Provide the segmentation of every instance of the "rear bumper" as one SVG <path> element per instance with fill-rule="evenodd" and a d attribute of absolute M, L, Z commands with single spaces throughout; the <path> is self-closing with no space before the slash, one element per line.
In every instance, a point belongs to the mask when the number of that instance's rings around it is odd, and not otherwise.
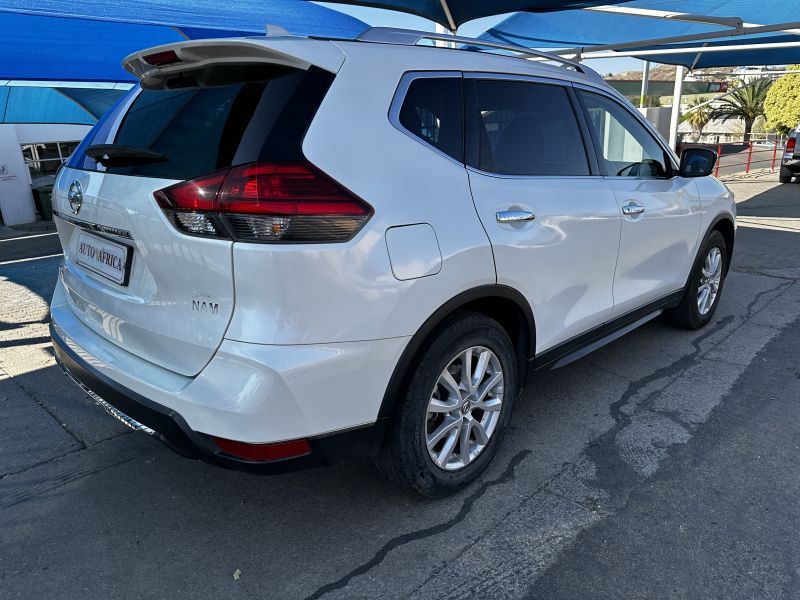
<path fill-rule="evenodd" d="M 800 172 L 800 159 L 794 158 L 787 159 L 783 159 L 781 163 L 781 169 L 786 170 L 796 173 Z"/>
<path fill-rule="evenodd" d="M 218 448 L 210 435 L 192 430 L 180 414 L 118 384 L 93 367 L 63 340 L 51 323 L 50 332 L 56 360 L 67 375 L 113 416 L 131 428 L 150 434 L 181 455 L 228 468 L 265 473 L 277 473 L 339 462 L 347 459 L 372 457 L 378 450 L 386 424 L 382 420 L 372 425 L 334 434 L 309 438 L 311 453 L 301 457 L 269 462 L 254 462 L 227 455 Z"/>
<path fill-rule="evenodd" d="M 276 444 L 299 439 L 309 440 L 311 455 L 286 460 L 292 468 L 375 455 L 385 426 L 377 417 L 386 386 L 408 339 L 399 338 L 335 344 L 291 346 L 265 345 L 223 340 L 212 359 L 197 376 L 189 377 L 168 370 L 126 351 L 122 342 L 115 343 L 93 331 L 78 318 L 69 303 L 60 277 L 53 294 L 50 331 L 57 360 L 72 378 L 100 404 L 125 424 L 147 431 L 183 455 L 234 468 L 276 471 L 285 469 L 276 462 L 256 463 L 224 454 L 214 442 L 214 437 L 250 444 Z"/>

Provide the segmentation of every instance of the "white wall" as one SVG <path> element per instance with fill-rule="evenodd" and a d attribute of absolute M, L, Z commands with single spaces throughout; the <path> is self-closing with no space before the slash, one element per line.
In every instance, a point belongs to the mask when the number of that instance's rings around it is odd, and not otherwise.
<path fill-rule="evenodd" d="M 29 170 L 24 161 L 14 124 L 0 124 L 0 211 L 5 225 L 14 225 L 27 223 L 35 221 L 36 216 L 34 207 Z"/>
<path fill-rule="evenodd" d="M 63 141 L 65 142 L 82 140 L 91 128 L 91 125 L 61 124 L 13 124 L 20 144 L 45 143 Z"/>
<path fill-rule="evenodd" d="M 651 107 L 647 108 L 640 108 L 638 109 L 642 114 L 656 129 L 664 138 L 665 140 L 669 138 L 670 127 L 671 107 Z"/>
<path fill-rule="evenodd" d="M 30 172 L 24 160 L 21 149 L 22 144 L 81 140 L 92 127 L 87 125 L 55 124 L 0 124 L 0 212 L 5 225 L 14 225 L 35 222 L 36 216 L 31 188 Z"/>

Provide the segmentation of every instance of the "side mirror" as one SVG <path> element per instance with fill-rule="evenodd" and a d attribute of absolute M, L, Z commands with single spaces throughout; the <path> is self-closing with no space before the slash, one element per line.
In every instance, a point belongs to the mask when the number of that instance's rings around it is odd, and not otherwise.
<path fill-rule="evenodd" d="M 688 178 L 697 177 L 704 177 L 712 174 L 717 160 L 717 155 L 715 151 L 709 149 L 693 147 L 684 149 L 680 158 L 680 176 Z"/>

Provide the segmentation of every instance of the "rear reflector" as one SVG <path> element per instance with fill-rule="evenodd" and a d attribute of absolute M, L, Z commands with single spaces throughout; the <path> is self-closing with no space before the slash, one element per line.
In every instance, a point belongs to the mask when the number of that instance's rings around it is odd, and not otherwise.
<path fill-rule="evenodd" d="M 182 62 L 174 50 L 169 50 L 142 56 L 143 61 L 153 66 L 160 66 Z"/>
<path fill-rule="evenodd" d="M 304 456 L 312 453 L 308 440 L 302 439 L 270 444 L 251 444 L 217 437 L 213 437 L 214 441 L 223 452 L 229 455 L 246 460 L 264 462 L 275 461 Z"/>
<path fill-rule="evenodd" d="M 251 163 L 216 172 L 157 191 L 154 196 L 175 227 L 189 234 L 231 238 L 238 241 L 263 242 L 337 242 L 350 240 L 373 213 L 372 208 L 309 163 L 304 161 L 288 163 Z"/>

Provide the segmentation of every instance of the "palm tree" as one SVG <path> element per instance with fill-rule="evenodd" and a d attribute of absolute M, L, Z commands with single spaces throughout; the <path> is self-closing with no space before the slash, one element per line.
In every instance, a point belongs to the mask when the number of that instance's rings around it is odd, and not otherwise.
<path fill-rule="evenodd" d="M 697 97 L 688 103 L 688 107 L 691 112 L 688 112 L 681 117 L 681 122 L 686 122 L 692 127 L 694 140 L 697 141 L 700 137 L 704 128 L 711 121 L 712 110 L 709 105 L 701 106 L 709 100 L 705 97 Z"/>
<path fill-rule="evenodd" d="M 765 77 L 741 87 L 726 97 L 719 100 L 719 105 L 711 112 L 711 118 L 726 121 L 730 119 L 740 119 L 744 121 L 744 140 L 747 141 L 756 119 L 764 114 L 764 103 L 768 89 L 771 85 L 771 81 Z"/>

